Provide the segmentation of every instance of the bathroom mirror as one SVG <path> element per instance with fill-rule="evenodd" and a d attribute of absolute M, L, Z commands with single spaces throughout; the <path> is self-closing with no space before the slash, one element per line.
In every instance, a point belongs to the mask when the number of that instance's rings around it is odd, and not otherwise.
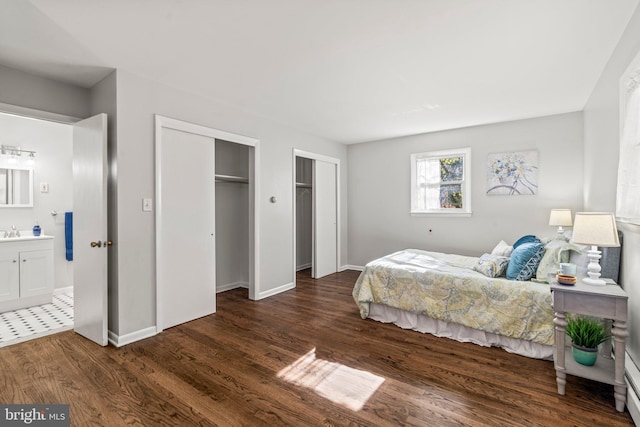
<path fill-rule="evenodd" d="M 18 168 L 14 169 L 10 168 L 0 168 L 0 207 L 33 207 L 33 169 L 24 169 Z"/>

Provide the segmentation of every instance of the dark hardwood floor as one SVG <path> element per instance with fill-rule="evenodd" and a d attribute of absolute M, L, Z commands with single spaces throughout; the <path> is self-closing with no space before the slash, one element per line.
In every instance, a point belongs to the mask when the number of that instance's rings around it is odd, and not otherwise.
<path fill-rule="evenodd" d="M 218 313 L 164 331 L 160 335 L 119 348 L 96 346 L 71 331 L 0 349 L 0 403 L 70 403 L 71 425 L 210 426 L 287 426 L 437 426 L 462 425 L 633 426 L 629 413 L 616 413 L 612 387 L 568 375 L 566 396 L 558 396 L 552 362 L 524 358 L 496 348 L 487 348 L 435 337 L 360 318 L 350 292 L 359 272 L 348 271 L 315 281 L 305 272 L 298 274 L 297 288 L 261 301 L 248 301 L 246 290 L 232 290 L 218 295 Z"/>

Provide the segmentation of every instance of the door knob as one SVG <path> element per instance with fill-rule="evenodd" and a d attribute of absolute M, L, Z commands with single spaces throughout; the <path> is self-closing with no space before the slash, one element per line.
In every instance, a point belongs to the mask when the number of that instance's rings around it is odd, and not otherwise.
<path fill-rule="evenodd" d="M 112 246 L 113 244 L 114 243 L 110 240 L 106 241 L 105 241 L 104 245 L 107 246 Z"/>
<path fill-rule="evenodd" d="M 91 242 L 91 244 L 90 244 L 92 248 L 97 247 L 102 247 L 102 242 L 100 241 L 96 241 L 98 242 Z"/>

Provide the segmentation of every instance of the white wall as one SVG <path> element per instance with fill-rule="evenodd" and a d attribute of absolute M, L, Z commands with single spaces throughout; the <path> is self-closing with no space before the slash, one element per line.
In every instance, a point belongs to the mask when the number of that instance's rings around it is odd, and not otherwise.
<path fill-rule="evenodd" d="M 491 250 L 501 239 L 511 243 L 524 234 L 554 235 L 554 228 L 547 226 L 551 208 L 569 208 L 575 211 L 582 208 L 583 121 L 581 112 L 480 126 L 348 146 L 349 238 L 349 264 L 361 266 L 380 256 L 409 247 L 429 250 L 478 256 Z M 465 147 L 472 146 L 472 217 L 459 218 L 410 215 L 410 153 Z M 516 151 L 538 149 L 539 189 L 537 195 L 521 196 L 486 196 L 486 160 L 489 153 Z"/>
<path fill-rule="evenodd" d="M 55 288 L 73 287 L 73 275 L 72 264 L 65 260 L 64 211 L 72 211 L 73 191 L 72 162 L 72 129 L 70 125 L 4 114 L 0 114 L 0 142 L 5 145 L 18 146 L 25 150 L 36 151 L 36 161 L 34 167 L 34 206 L 30 208 L 0 208 L 0 230 L 8 230 L 14 225 L 21 230 L 31 230 L 37 220 L 44 234 L 54 236 L 54 269 L 55 273 L 54 284 Z M 49 193 L 39 193 L 39 183 L 49 183 Z M 51 215 L 51 210 L 60 213 L 55 217 Z"/>
<path fill-rule="evenodd" d="M 585 209 L 592 211 L 615 211 L 618 159 L 619 155 L 620 103 L 619 82 L 624 72 L 634 58 L 640 51 L 640 8 L 637 8 L 620 41 L 601 76 L 599 81 L 587 103 L 584 111 L 585 129 L 585 154 L 584 199 Z M 620 281 L 621 285 L 629 295 L 629 313 L 627 351 L 634 361 L 640 367 L 640 268 L 640 226 L 625 224 L 618 224 L 624 235 L 622 267 Z M 635 379 L 640 385 L 640 378 Z"/>
<path fill-rule="evenodd" d="M 293 283 L 293 238 L 292 179 L 293 149 L 297 148 L 339 158 L 346 164 L 346 149 L 343 145 L 313 137 L 230 106 L 145 79 L 122 70 L 118 70 L 117 81 L 117 167 L 118 269 L 118 281 L 119 308 L 116 334 L 123 335 L 146 329 L 155 325 L 155 313 L 154 214 L 141 211 L 141 199 L 154 196 L 154 113 L 258 139 L 261 145 L 261 172 L 258 178 L 261 188 L 260 215 L 260 269 L 257 273 L 260 277 L 262 293 Z M 346 174 L 342 173 L 342 235 L 346 237 Z M 342 237 L 343 265 L 346 261 L 347 239 Z M 269 202 L 270 196 L 276 196 L 279 201 L 274 204 Z"/>
<path fill-rule="evenodd" d="M 80 118 L 87 117 L 89 109 L 89 90 L 71 85 L 54 81 L 0 65 L 0 102 L 13 105 Z"/>
<path fill-rule="evenodd" d="M 107 187 L 107 200 L 108 210 L 107 214 L 108 238 L 114 243 L 108 250 L 108 330 L 113 331 L 118 330 L 119 309 L 120 301 L 118 291 L 118 243 L 116 238 L 118 234 L 117 211 L 118 213 L 117 196 L 117 120 L 117 72 L 114 71 L 92 87 L 90 93 L 90 115 L 95 115 L 101 113 L 107 113 L 107 134 L 108 146 L 107 153 L 109 168 Z"/>

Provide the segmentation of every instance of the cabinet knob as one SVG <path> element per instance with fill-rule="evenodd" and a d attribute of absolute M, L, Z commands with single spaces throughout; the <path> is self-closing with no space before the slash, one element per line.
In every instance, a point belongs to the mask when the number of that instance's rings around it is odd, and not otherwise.
<path fill-rule="evenodd" d="M 92 248 L 98 247 L 102 247 L 102 242 L 100 241 L 96 241 L 98 242 L 91 242 L 90 244 Z"/>

